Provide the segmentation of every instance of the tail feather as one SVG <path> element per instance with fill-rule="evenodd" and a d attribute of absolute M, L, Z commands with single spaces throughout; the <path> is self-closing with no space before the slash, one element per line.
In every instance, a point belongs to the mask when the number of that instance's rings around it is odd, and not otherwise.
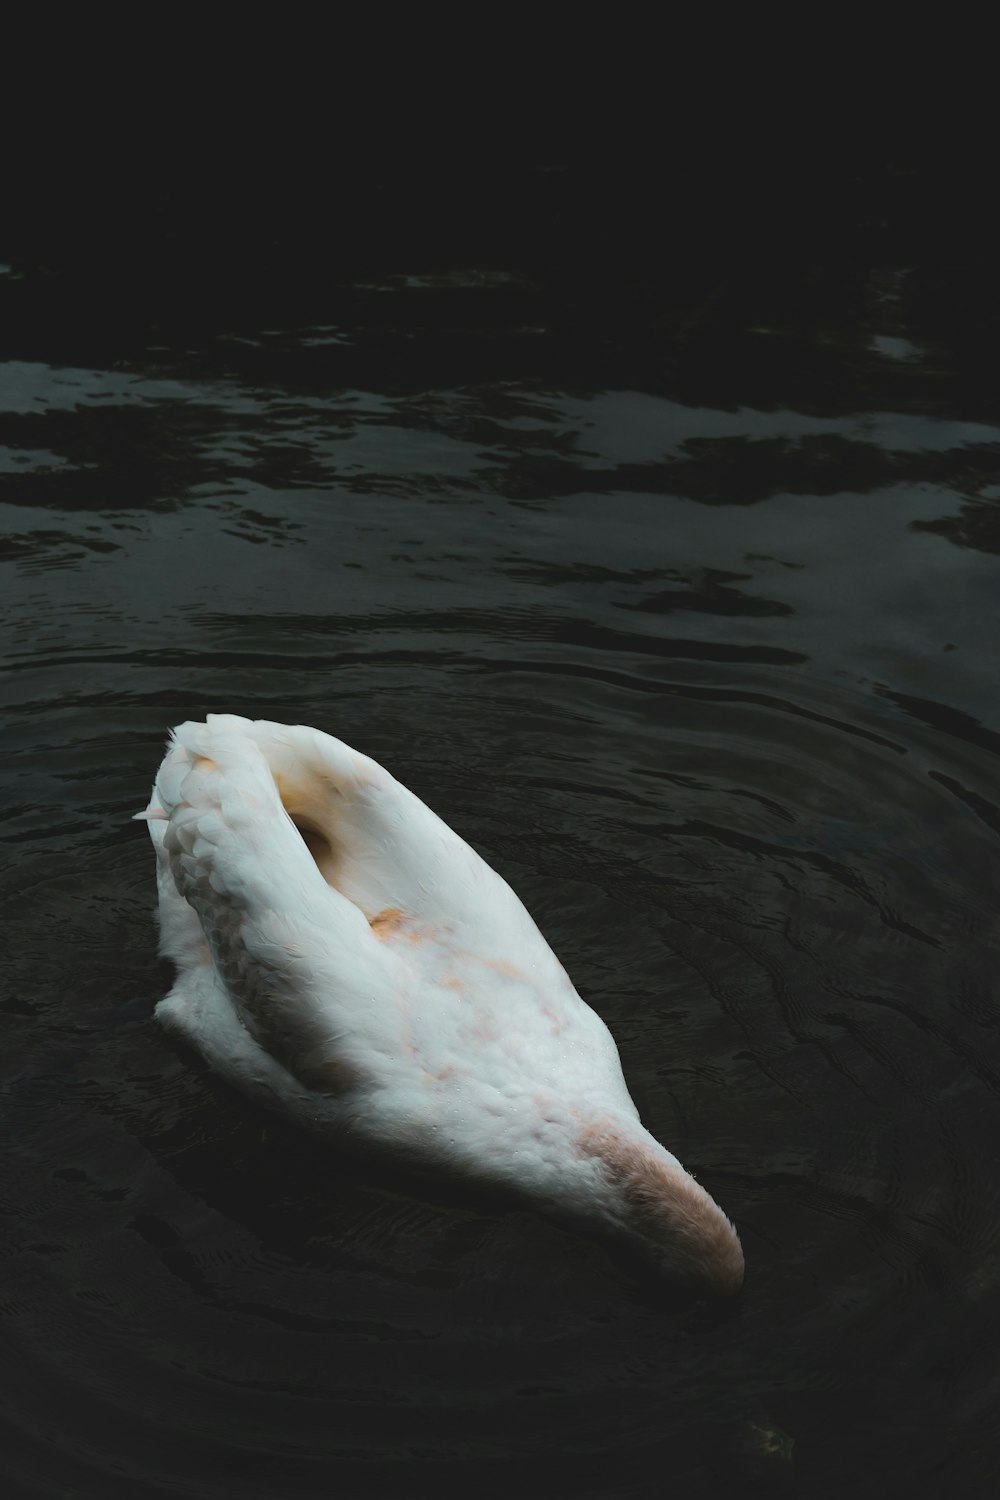
<path fill-rule="evenodd" d="M 330 996 L 350 1004 L 352 987 L 349 958 L 361 944 L 370 946 L 369 962 L 385 964 L 385 955 L 361 911 L 327 883 L 285 809 L 267 759 L 239 720 L 215 715 L 206 725 L 184 724 L 176 730 L 157 778 L 150 810 L 150 831 L 161 855 L 161 908 L 172 936 L 180 926 L 182 908 L 198 922 L 200 943 L 198 962 L 210 961 L 242 1023 L 261 1046 L 310 1086 L 342 1087 L 342 1064 L 337 1061 L 340 1026 Z M 190 962 L 192 954 L 188 924 L 182 958 Z"/>

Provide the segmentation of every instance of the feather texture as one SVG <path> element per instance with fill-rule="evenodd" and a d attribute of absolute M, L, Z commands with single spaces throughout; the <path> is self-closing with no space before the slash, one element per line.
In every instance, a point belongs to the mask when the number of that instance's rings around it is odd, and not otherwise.
<path fill-rule="evenodd" d="M 517 896 L 471 847 L 377 763 L 315 729 L 213 714 L 174 730 L 144 815 L 156 852 L 162 952 L 178 967 L 177 982 L 156 1010 L 159 1021 L 188 1038 L 217 1070 L 236 1084 L 315 1128 L 400 1154 L 423 1167 L 457 1172 L 517 1193 L 541 1210 L 630 1241 L 673 1277 L 722 1293 L 738 1290 L 744 1271 L 739 1240 L 725 1215 L 672 1155 L 643 1128 L 624 1081 L 615 1044 L 602 1020 L 584 1003 Z"/>

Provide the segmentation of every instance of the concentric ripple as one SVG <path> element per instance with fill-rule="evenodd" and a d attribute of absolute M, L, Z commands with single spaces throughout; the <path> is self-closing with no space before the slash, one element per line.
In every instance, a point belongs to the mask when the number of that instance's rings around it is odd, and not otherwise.
<path fill-rule="evenodd" d="M 0 438 L 29 461 L 2 474 L 12 621 L 6 691 L 3 903 L 12 938 L 4 954 L 3 1399 L 0 1459 L 13 1495 L 96 1494 L 107 1500 L 443 1494 L 605 1496 L 717 1492 L 869 1495 L 888 1468 L 898 1494 L 932 1471 L 956 1494 L 998 1442 L 994 1351 L 1000 1311 L 1000 1022 L 996 986 L 1000 698 L 981 643 L 996 636 L 997 554 L 955 541 L 940 520 L 989 501 L 983 474 L 1000 432 L 957 416 L 691 408 L 649 392 L 566 392 L 529 379 L 415 393 L 336 386 L 323 367 L 366 333 L 325 328 L 281 335 L 282 378 L 158 369 L 10 369 Z M 628 1264 L 527 1214 L 348 1163 L 233 1094 L 157 1030 L 150 1013 L 170 978 L 155 956 L 149 843 L 136 824 L 168 725 L 211 708 L 314 724 L 372 753 L 448 820 L 516 887 L 588 1001 L 609 1021 L 643 1119 L 705 1183 L 741 1228 L 749 1274 L 739 1305 L 720 1313 L 645 1284 Z"/>

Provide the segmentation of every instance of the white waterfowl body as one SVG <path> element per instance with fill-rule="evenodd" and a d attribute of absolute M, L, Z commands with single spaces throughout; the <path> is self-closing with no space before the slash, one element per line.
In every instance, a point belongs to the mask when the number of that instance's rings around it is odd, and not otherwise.
<path fill-rule="evenodd" d="M 185 1035 L 226 1078 L 315 1128 L 394 1153 L 421 1166 L 457 1172 L 525 1196 L 539 1209 L 630 1240 L 671 1276 L 724 1294 L 739 1289 L 743 1274 L 742 1252 L 734 1228 L 712 1199 L 639 1122 L 609 1030 L 583 1001 L 513 890 L 461 838 L 377 763 L 316 729 L 211 714 L 174 730 L 145 815 L 156 850 L 162 951 L 178 968 L 177 983 L 155 1011 L 160 1022 Z"/>

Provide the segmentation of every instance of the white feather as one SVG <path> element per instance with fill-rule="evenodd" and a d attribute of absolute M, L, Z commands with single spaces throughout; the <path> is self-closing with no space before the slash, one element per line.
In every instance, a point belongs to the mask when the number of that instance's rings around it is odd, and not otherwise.
<path fill-rule="evenodd" d="M 178 967 L 178 981 L 156 1012 L 162 1023 L 183 1034 L 231 1081 L 314 1127 L 401 1154 L 420 1166 L 456 1171 L 525 1196 L 537 1207 L 629 1240 L 653 1258 L 666 1273 L 726 1293 L 742 1283 L 742 1252 L 729 1220 L 671 1154 L 645 1131 L 625 1085 L 615 1044 L 605 1025 L 582 1000 L 515 893 L 461 838 L 377 763 L 315 729 L 211 714 L 175 728 L 145 815 L 156 852 L 162 950 Z"/>

